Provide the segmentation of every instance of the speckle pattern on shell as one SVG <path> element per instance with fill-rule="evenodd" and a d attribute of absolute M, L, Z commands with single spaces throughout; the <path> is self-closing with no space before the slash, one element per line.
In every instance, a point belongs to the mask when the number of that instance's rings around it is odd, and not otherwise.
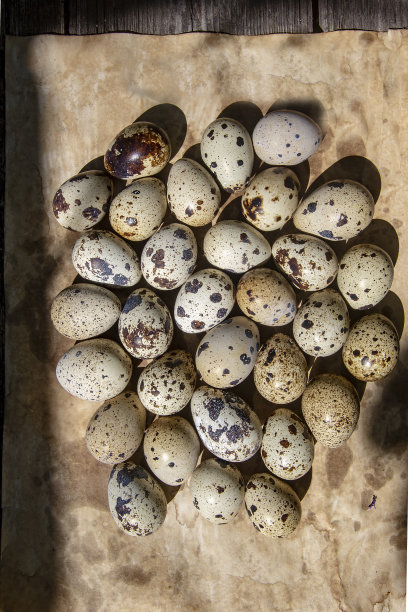
<path fill-rule="evenodd" d="M 243 502 L 245 491 L 244 481 L 240 472 L 237 467 L 217 458 L 211 458 L 204 461 L 196 468 L 191 477 L 189 486 L 192 499 L 195 507 L 205 519 L 215 524 L 222 524 L 229 523 L 237 514 Z"/>
<path fill-rule="evenodd" d="M 290 485 L 276 477 L 266 473 L 254 474 L 247 483 L 245 497 L 245 504 L 248 515 L 254 527 L 264 535 L 274 538 L 279 538 L 288 536 L 295 530 L 299 523 L 301 518 L 301 507 L 299 498 Z"/>
<path fill-rule="evenodd" d="M 113 229 L 124 238 L 130 241 L 141 241 L 150 237 L 159 227 L 166 213 L 167 205 L 165 187 L 162 181 L 157 178 L 147 177 L 133 182 L 116 195 L 111 204 L 109 214 L 110 223 Z"/>
<path fill-rule="evenodd" d="M 142 276 L 138 257 L 135 251 L 121 238 L 111 232 L 103 230 L 95 230 L 82 235 L 73 246 L 72 257 L 73 264 L 80 277 L 93 282 L 106 284 L 118 287 L 131 287 L 138 283 Z"/>
<path fill-rule="evenodd" d="M 204 162 L 225 190 L 230 193 L 240 191 L 248 184 L 252 171 L 254 156 L 251 138 L 245 127 L 236 120 L 228 118 L 219 118 L 212 122 L 205 130 L 201 142 L 201 155 Z"/>
<path fill-rule="evenodd" d="M 238 316 L 227 320 L 208 331 L 198 346 L 196 353 L 196 365 L 199 375 L 207 384 L 217 388 L 223 388 L 234 387 L 246 379 L 253 370 L 259 347 L 259 332 L 257 326 L 246 317 Z"/>
<path fill-rule="evenodd" d="M 399 354 L 399 341 L 397 332 L 392 322 L 386 317 L 380 314 L 370 314 L 362 318 L 353 325 L 348 338 L 343 348 L 343 360 L 346 367 L 355 378 L 368 382 L 383 379 L 393 370 L 397 362 Z"/>
<path fill-rule="evenodd" d="M 149 411 L 159 415 L 171 415 L 180 411 L 188 404 L 194 391 L 196 380 L 196 372 L 192 356 L 187 351 L 175 349 L 166 353 L 145 367 L 139 377 L 137 387 L 138 394 L 143 404 Z"/>
<path fill-rule="evenodd" d="M 322 137 L 321 129 L 311 118 L 298 111 L 280 110 L 275 110 L 262 117 L 255 127 L 253 134 L 253 142 L 255 151 L 260 159 L 271 165 L 293 165 L 301 163 L 310 157 L 319 147 Z"/>
<path fill-rule="evenodd" d="M 316 376 L 308 385 L 302 397 L 302 411 L 306 422 L 317 441 L 326 447 L 335 448 L 346 442 L 355 429 L 359 418 L 360 406 L 357 392 L 351 382 L 342 376 L 334 374 L 327 373 Z"/>
<path fill-rule="evenodd" d="M 161 355 L 168 349 L 173 337 L 173 322 L 169 311 L 166 305 L 152 290 L 145 288 L 139 288 L 130 294 L 122 310 L 118 323 L 120 339 L 127 351 L 133 356 L 140 359 L 153 359 Z"/>
<path fill-rule="evenodd" d="M 295 213 L 293 219 L 295 227 L 300 230 L 333 241 L 349 239 L 357 235 L 367 227 L 372 219 L 374 211 L 374 199 L 366 187 L 354 181 L 346 179 L 341 179 L 328 182 L 303 199 Z"/>
<path fill-rule="evenodd" d="M 136 393 L 132 391 L 126 391 L 105 402 L 94 414 L 90 420 L 86 432 L 86 442 L 88 449 L 95 459 L 104 463 L 113 464 L 122 462 L 130 458 L 141 444 L 143 438 L 146 422 L 146 412 Z"/>
<path fill-rule="evenodd" d="M 267 419 L 261 449 L 261 455 L 266 467 L 275 475 L 286 480 L 295 480 L 306 474 L 312 466 L 314 455 L 314 444 L 313 439 L 307 427 L 295 413 L 285 408 L 281 408 L 274 411 L 272 415 Z"/>
<path fill-rule="evenodd" d="M 208 230 L 204 239 L 204 254 L 210 264 L 229 272 L 238 273 L 242 273 L 267 261 L 271 255 L 271 248 L 267 240 L 259 231 L 247 224 L 239 221 L 231 220 L 225 220 L 219 222 Z"/>
<path fill-rule="evenodd" d="M 238 283 L 237 292 L 237 302 L 243 313 L 258 323 L 268 326 L 282 326 L 288 324 L 294 319 L 296 311 L 296 296 L 294 291 L 286 279 L 280 273 L 268 268 L 256 268 L 243 275 Z"/>
<path fill-rule="evenodd" d="M 302 395 L 307 383 L 307 362 L 303 354 L 293 340 L 284 334 L 279 333 L 272 336 L 260 348 L 254 369 L 254 380 L 256 388 L 263 397 L 269 401 L 278 404 L 286 404 L 292 402 Z"/>
<path fill-rule="evenodd" d="M 180 485 L 191 475 L 196 466 L 200 450 L 199 439 L 193 427 L 186 419 L 176 416 L 163 416 L 155 420 L 146 431 L 143 445 L 145 458 L 154 475 L 166 484 L 175 486 Z"/>
<path fill-rule="evenodd" d="M 227 461 L 236 462 L 244 461 L 250 458 L 259 450 L 262 439 L 262 428 L 258 417 L 254 411 L 248 406 L 244 400 L 232 392 L 216 389 L 203 385 L 194 392 L 191 401 L 191 411 L 196 429 L 205 447 L 216 456 Z"/>
<path fill-rule="evenodd" d="M 144 247 L 141 258 L 141 267 L 143 275 L 149 284 L 158 289 L 167 290 L 175 289 L 183 284 L 193 272 L 197 258 L 197 243 L 191 228 L 178 223 L 174 223 L 163 227 L 148 240 Z"/>
<path fill-rule="evenodd" d="M 330 285 L 336 277 L 338 270 L 338 261 L 335 253 L 332 248 L 321 239 L 305 234 L 289 234 L 278 238 L 272 246 L 272 255 L 279 269 L 287 275 L 291 283 L 297 288 L 304 291 L 315 291 L 324 289 Z"/>
<path fill-rule="evenodd" d="M 117 343 L 108 339 L 98 338 L 79 342 L 67 351 L 59 360 L 56 369 L 56 374 L 58 381 L 65 390 L 72 395 L 81 399 L 95 401 L 103 401 L 111 398 L 122 392 L 129 382 L 132 372 L 132 363 L 130 358 Z"/>
<path fill-rule="evenodd" d="M 218 210 L 221 200 L 221 196 L 219 188 L 216 182 L 209 172 L 194 160 L 183 158 L 175 162 L 170 171 L 167 184 L 167 197 L 171 211 L 179 221 L 188 225 L 196 227 L 205 225 L 211 222 Z"/>
<path fill-rule="evenodd" d="M 109 290 L 101 286 L 79 283 L 63 289 L 54 299 L 51 308 L 51 319 L 58 332 L 69 338 L 77 340 L 83 340 L 103 333 L 112 327 L 119 317 L 121 307 L 120 300 Z"/>
<path fill-rule="evenodd" d="M 179 290 L 174 307 L 174 319 L 178 328 L 187 333 L 198 333 L 209 330 L 227 318 L 233 307 L 235 300 L 235 288 L 229 276 L 221 270 L 207 268 L 193 274 Z"/>
<path fill-rule="evenodd" d="M 254 177 L 242 196 L 241 204 L 243 214 L 246 220 L 257 228 L 262 231 L 271 231 L 279 229 L 292 217 L 298 205 L 298 201 L 299 181 L 295 173 L 288 168 L 267 168 Z"/>
<path fill-rule="evenodd" d="M 109 208 L 109 204 L 112 196 L 113 186 L 112 179 L 103 172 L 94 170 L 80 173 L 74 176 L 63 183 L 57 191 L 53 199 L 53 212 L 58 222 L 65 228 L 75 231 L 84 231 L 89 229 L 98 223 L 105 215 Z"/>
<path fill-rule="evenodd" d="M 111 142 L 104 157 L 104 164 L 107 171 L 116 178 L 126 180 L 155 175 L 161 171 L 169 162 L 171 155 L 171 149 L 168 136 L 162 129 L 152 123 L 146 122 L 134 122 L 122 130 Z"/>
<path fill-rule="evenodd" d="M 346 304 L 340 294 L 332 289 L 326 289 L 311 294 L 298 310 L 293 323 L 293 335 L 300 348 L 306 353 L 315 357 L 332 355 L 344 345 L 349 332 L 349 316 Z"/>
<path fill-rule="evenodd" d="M 115 465 L 110 474 L 108 486 L 108 499 L 110 511 L 116 524 L 127 534 L 133 536 L 146 536 L 157 530 L 164 522 L 167 512 L 167 502 L 166 497 L 162 489 L 155 479 L 142 467 L 137 465 L 130 461 Z"/>
<path fill-rule="evenodd" d="M 392 284 L 393 278 L 393 264 L 389 255 L 382 249 L 376 245 L 364 244 L 358 244 L 347 251 L 341 259 L 340 264 L 337 283 L 340 291 L 347 302 L 353 309 L 364 310 L 371 308 L 382 300 L 388 292 Z"/>

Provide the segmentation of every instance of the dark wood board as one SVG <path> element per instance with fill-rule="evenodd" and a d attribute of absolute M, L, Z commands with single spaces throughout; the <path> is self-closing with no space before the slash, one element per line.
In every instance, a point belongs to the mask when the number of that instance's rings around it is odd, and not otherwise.
<path fill-rule="evenodd" d="M 408 0 L 318 0 L 318 19 L 321 30 L 325 32 L 337 30 L 354 29 L 384 31 L 395 28 L 408 28 Z"/>

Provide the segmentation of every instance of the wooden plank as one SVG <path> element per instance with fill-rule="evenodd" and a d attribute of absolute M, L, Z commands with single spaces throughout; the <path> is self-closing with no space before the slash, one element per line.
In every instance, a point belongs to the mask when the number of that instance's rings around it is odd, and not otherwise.
<path fill-rule="evenodd" d="M 65 33 L 64 0 L 54 0 L 49 2 L 42 0 L 6 0 L 5 5 L 5 32 L 9 35 L 32 35 L 44 33 L 52 33 L 61 34 Z"/>
<path fill-rule="evenodd" d="M 383 31 L 394 28 L 408 28 L 408 0 L 318 0 L 319 25 L 324 32 L 337 30 L 352 29 Z"/>

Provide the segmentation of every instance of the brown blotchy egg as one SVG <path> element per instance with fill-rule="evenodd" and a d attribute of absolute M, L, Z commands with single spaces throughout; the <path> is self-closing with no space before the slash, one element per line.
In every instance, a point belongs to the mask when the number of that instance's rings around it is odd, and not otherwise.
<path fill-rule="evenodd" d="M 236 298 L 239 306 L 243 313 L 258 323 L 269 326 L 282 326 L 288 324 L 294 319 L 296 311 L 296 296 L 291 286 L 281 274 L 273 270 L 265 268 L 256 268 L 247 272 L 240 280 L 238 284 Z"/>

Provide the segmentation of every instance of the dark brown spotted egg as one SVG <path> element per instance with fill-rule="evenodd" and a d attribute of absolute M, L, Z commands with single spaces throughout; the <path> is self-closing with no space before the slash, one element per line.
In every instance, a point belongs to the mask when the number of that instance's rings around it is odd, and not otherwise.
<path fill-rule="evenodd" d="M 258 323 L 268 326 L 282 326 L 290 323 L 294 319 L 296 311 L 296 296 L 294 291 L 286 279 L 279 272 L 266 268 L 256 268 L 249 271 L 242 276 L 238 284 L 236 298 L 239 306 L 243 313 Z"/>

